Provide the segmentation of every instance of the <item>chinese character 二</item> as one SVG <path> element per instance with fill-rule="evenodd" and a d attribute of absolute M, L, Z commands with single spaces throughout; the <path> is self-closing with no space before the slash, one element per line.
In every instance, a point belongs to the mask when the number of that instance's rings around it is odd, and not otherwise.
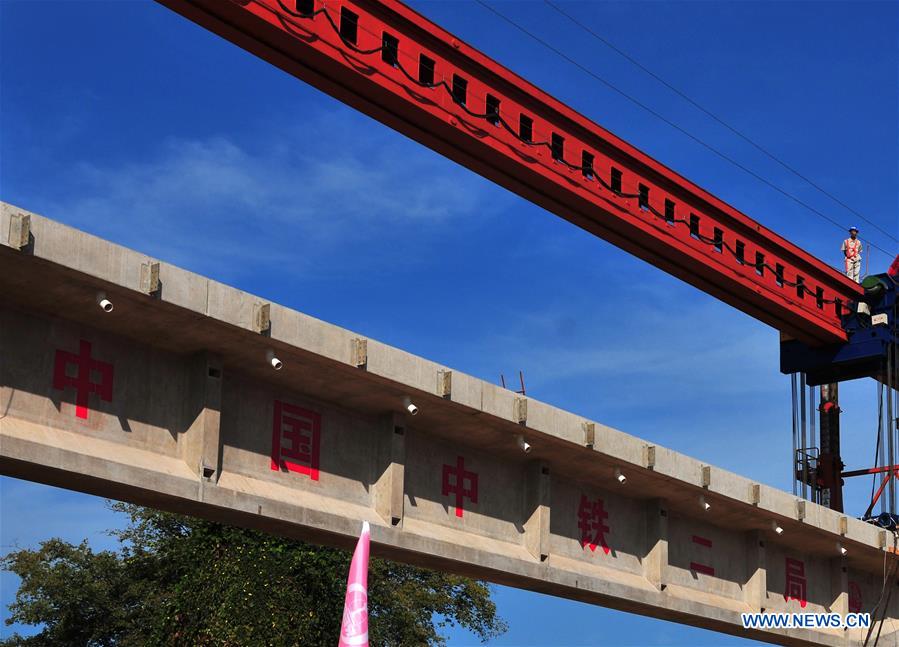
<path fill-rule="evenodd" d="M 694 561 L 690 561 L 690 569 L 695 572 L 711 576 L 715 576 L 715 569 L 709 565 Z M 712 540 L 698 535 L 692 535 L 692 544 L 698 546 L 702 547 L 710 552 L 713 546 Z"/>

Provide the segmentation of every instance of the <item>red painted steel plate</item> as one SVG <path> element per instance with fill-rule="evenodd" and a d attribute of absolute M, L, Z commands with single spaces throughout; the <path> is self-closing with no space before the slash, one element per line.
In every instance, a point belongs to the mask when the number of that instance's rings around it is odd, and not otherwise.
<path fill-rule="evenodd" d="M 815 345 L 846 341 L 838 313 L 862 294 L 862 289 L 839 272 L 630 145 L 395 0 L 314 0 L 314 16 L 301 16 L 304 3 L 293 0 L 157 0 L 163 4 L 282 69 L 550 211 L 789 335 Z M 555 159 L 549 147 L 522 141 L 519 132 L 521 114 L 533 121 L 532 140 L 551 142 L 553 134 L 564 139 L 562 162 Z M 473 113 L 486 114 L 488 95 L 499 102 L 499 114 L 514 132 Z M 433 62 L 435 87 L 422 87 L 419 74 L 424 58 Z M 451 92 L 455 77 L 465 82 L 465 107 L 454 101 Z M 385 34 L 396 39 L 396 62 L 381 52 Z M 338 35 L 342 22 L 350 23 L 355 14 L 355 43 Z M 593 157 L 593 177 L 586 177 L 581 169 L 584 151 Z M 641 184 L 648 192 L 647 208 L 641 208 L 639 195 Z M 620 173 L 621 187 L 611 191 L 613 170 Z M 665 221 L 673 208 L 674 224 Z"/>

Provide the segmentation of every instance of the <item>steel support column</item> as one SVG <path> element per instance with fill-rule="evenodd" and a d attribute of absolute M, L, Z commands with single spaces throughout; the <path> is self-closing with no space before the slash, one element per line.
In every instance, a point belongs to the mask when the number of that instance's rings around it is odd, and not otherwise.
<path fill-rule="evenodd" d="M 827 384 L 820 387 L 820 403 L 818 408 L 819 414 L 820 451 L 818 465 L 818 473 L 822 494 L 822 504 L 841 512 L 843 511 L 842 486 L 841 472 L 844 466 L 841 459 L 840 440 L 840 410 L 838 400 L 838 384 Z"/>

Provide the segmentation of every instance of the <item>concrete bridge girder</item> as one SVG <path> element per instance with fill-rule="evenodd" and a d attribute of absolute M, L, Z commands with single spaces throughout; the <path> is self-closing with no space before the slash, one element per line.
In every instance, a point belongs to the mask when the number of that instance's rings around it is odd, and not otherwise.
<path fill-rule="evenodd" d="M 887 538 L 884 531 L 683 455 L 115 245 L 0 202 L 0 286 L 5 297 L 0 309 L 0 468 L 4 474 L 215 519 L 332 545 L 351 547 L 362 519 L 371 521 L 375 555 L 777 643 L 842 645 L 859 643 L 863 632 L 838 630 L 745 631 L 739 614 L 754 611 L 829 612 L 870 611 L 879 597 Z M 414 418 L 403 412 L 403 398 L 410 397 L 421 410 Z M 100 290 L 116 307 L 107 314 L 95 302 Z M 265 358 L 270 349 L 285 363 L 275 372 Z M 886 612 L 890 622 L 899 617 L 899 594 Z M 528 455 L 518 447 L 520 434 L 533 445 Z"/>

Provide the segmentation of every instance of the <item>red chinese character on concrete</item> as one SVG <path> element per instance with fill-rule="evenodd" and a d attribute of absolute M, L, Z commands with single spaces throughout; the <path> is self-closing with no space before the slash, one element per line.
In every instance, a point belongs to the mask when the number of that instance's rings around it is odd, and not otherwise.
<path fill-rule="evenodd" d="M 860 613 L 863 605 L 861 588 L 859 584 L 853 580 L 848 583 L 848 611 L 854 613 Z"/>
<path fill-rule="evenodd" d="M 464 458 L 459 455 L 455 466 L 444 464 L 442 471 L 442 492 L 443 496 L 455 495 L 455 514 L 458 518 L 463 516 L 463 499 L 467 498 L 473 503 L 478 503 L 478 474 L 464 469 Z"/>
<path fill-rule="evenodd" d="M 89 395 L 94 392 L 102 401 L 111 402 L 113 383 L 113 368 L 112 364 L 93 359 L 91 355 L 92 344 L 84 340 L 80 340 L 79 351 L 78 355 L 62 350 L 57 350 L 55 355 L 53 385 L 53 389 L 64 390 L 69 387 L 75 388 L 76 417 L 86 419 L 88 415 Z M 68 375 L 68 366 L 75 366 L 75 372 L 73 376 Z"/>
<path fill-rule="evenodd" d="M 700 563 L 691 561 L 690 564 L 690 569 L 698 573 L 714 576 L 715 572 L 714 568 Z M 711 550 L 713 544 L 711 540 L 697 535 L 692 535 L 692 543 Z"/>
<path fill-rule="evenodd" d="M 787 557 L 785 562 L 786 580 L 785 591 L 784 595 L 785 601 L 795 600 L 799 602 L 801 608 L 805 608 L 807 604 L 807 583 L 804 571 L 804 562 L 800 560 Z"/>
<path fill-rule="evenodd" d="M 604 502 L 598 498 L 591 502 L 586 495 L 582 494 L 578 511 L 578 526 L 581 532 L 581 542 L 583 549 L 588 547 L 595 552 L 597 546 L 601 546 L 605 554 L 610 554 L 610 549 L 606 541 L 605 534 L 611 531 L 605 522 L 609 515 L 604 509 Z"/>
<path fill-rule="evenodd" d="M 271 458 L 271 469 L 277 471 L 284 470 L 308 475 L 316 482 L 319 478 L 319 469 L 321 418 L 319 413 L 275 400 Z"/>

